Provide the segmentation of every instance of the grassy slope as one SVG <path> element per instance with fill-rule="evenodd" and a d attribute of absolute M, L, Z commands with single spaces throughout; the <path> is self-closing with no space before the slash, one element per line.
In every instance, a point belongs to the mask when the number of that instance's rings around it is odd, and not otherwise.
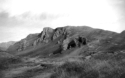
<path fill-rule="evenodd" d="M 123 36 L 119 36 L 119 34 L 114 33 L 107 31 L 102 31 L 97 29 L 96 32 L 95 30 L 86 28 L 83 32 L 83 29 L 81 28 L 76 29 L 74 28 L 68 28 L 74 33 L 84 34 L 89 40 L 88 43 L 89 41 L 88 45 L 83 46 L 80 48 L 77 47 L 69 50 L 63 51 L 62 50 L 62 54 L 57 54 L 49 56 L 52 52 L 60 51 L 60 46 L 61 45 L 57 44 L 58 39 L 50 43 L 46 44 L 41 44 L 35 47 L 21 52 L 16 54 L 22 58 L 25 57 L 22 63 L 13 64 L 8 66 L 9 68 L 5 71 L 3 71 L 5 76 L 8 78 L 124 78 L 125 74 L 125 59 L 124 48 L 121 48 L 121 46 L 124 47 L 124 45 L 123 41 L 124 41 Z M 45 68 L 39 65 L 41 64 L 45 64 L 47 65 L 47 69 L 45 66 Z M 112 45 L 115 43 L 120 43 L 117 45 Z M 77 32 L 73 32 L 76 31 L 77 29 Z M 113 38 L 108 38 L 111 37 Z M 115 46 L 115 50 L 114 48 Z M 117 46 L 117 50 L 116 48 Z"/>

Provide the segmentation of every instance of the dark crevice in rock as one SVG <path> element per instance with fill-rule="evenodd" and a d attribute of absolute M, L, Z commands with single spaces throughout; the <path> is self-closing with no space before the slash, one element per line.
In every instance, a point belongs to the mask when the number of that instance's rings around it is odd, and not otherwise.
<path fill-rule="evenodd" d="M 74 40 L 73 40 L 68 44 L 68 48 L 67 49 L 73 48 L 77 46 Z"/>
<path fill-rule="evenodd" d="M 61 46 L 63 46 L 63 50 L 65 50 L 77 47 L 81 47 L 83 45 L 87 45 L 87 39 L 82 36 L 76 35 L 75 37 L 71 36 L 73 37 L 68 38 L 63 41 L 63 45 Z"/>

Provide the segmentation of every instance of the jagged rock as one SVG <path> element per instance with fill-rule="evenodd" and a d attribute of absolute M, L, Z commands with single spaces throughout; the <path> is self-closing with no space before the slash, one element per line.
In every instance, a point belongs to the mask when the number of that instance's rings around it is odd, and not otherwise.
<path fill-rule="evenodd" d="M 80 36 L 76 35 L 78 36 L 68 38 L 63 41 L 63 50 L 65 50 L 76 47 L 80 47 L 80 46 L 88 44 L 87 43 L 86 38 L 82 37 L 84 36 Z"/>
<path fill-rule="evenodd" d="M 69 35 L 68 34 L 67 29 L 66 31 L 66 27 L 59 27 L 61 28 L 57 28 L 54 30 L 54 34 L 52 39 L 54 40 L 55 39 L 62 35 L 65 36 Z"/>
<path fill-rule="evenodd" d="M 40 43 L 44 43 L 42 42 L 47 43 L 51 40 L 51 37 L 54 30 L 53 29 L 49 27 L 47 27 L 43 28 L 43 31 L 39 34 L 37 39 L 33 42 L 33 46 L 35 46 Z"/>
<path fill-rule="evenodd" d="M 49 27 L 45 27 L 42 32 L 41 34 L 40 32 L 40 40 L 39 38 L 40 42 L 43 42 L 48 43 L 50 39 L 48 38 L 50 38 L 52 33 L 53 33 L 53 29 Z"/>
<path fill-rule="evenodd" d="M 25 49 L 29 46 L 29 42 L 25 39 L 21 41 L 18 49 L 16 50 L 21 51 Z"/>
<path fill-rule="evenodd" d="M 36 46 L 38 44 L 39 40 L 38 39 L 33 42 L 33 46 Z"/>

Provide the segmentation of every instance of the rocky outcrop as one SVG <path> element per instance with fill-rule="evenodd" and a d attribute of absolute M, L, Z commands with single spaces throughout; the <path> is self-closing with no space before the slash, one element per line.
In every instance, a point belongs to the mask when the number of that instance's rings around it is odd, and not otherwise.
<path fill-rule="evenodd" d="M 39 36 L 40 36 L 40 42 L 43 42 L 47 43 L 50 39 L 48 38 L 50 38 L 52 33 L 53 33 L 53 29 L 49 27 L 45 27 L 42 32 Z"/>
<path fill-rule="evenodd" d="M 51 37 L 54 30 L 53 29 L 49 27 L 47 27 L 43 28 L 43 31 L 38 35 L 38 39 L 35 40 L 33 44 L 33 46 L 35 46 L 40 43 L 49 43 L 47 42 L 51 41 Z"/>
<path fill-rule="evenodd" d="M 25 49 L 29 46 L 30 46 L 30 42 L 29 44 L 28 40 L 24 39 L 24 41 L 23 39 L 19 46 L 18 51 L 21 51 Z"/>
<path fill-rule="evenodd" d="M 73 37 L 70 37 L 64 40 L 63 43 L 62 48 L 63 46 L 63 50 L 66 50 L 71 48 L 80 47 L 83 45 L 86 45 L 87 43 L 87 39 L 83 36 L 77 35 Z"/>
<path fill-rule="evenodd" d="M 59 27 L 61 28 L 56 28 L 54 31 L 54 33 L 52 39 L 54 40 L 60 36 L 63 36 L 61 35 L 66 36 L 67 36 L 67 34 L 66 27 Z"/>
<path fill-rule="evenodd" d="M 58 38 L 59 37 L 63 36 L 65 40 L 67 36 L 68 38 L 68 34 L 69 34 L 66 29 L 68 28 L 66 27 L 61 27 L 54 29 L 53 29 L 49 27 L 47 27 L 43 28 L 43 31 L 39 34 L 39 38 L 36 40 L 35 40 L 33 44 L 34 46 L 40 43 L 49 43 L 47 42 L 52 41 Z M 58 45 L 60 42 L 60 40 L 58 40 Z"/>
<path fill-rule="evenodd" d="M 61 44 L 61 49 L 64 50 L 66 50 L 77 47 L 80 47 L 89 43 L 95 40 L 100 40 L 98 41 L 105 39 L 109 37 L 113 37 L 111 36 L 116 35 L 116 33 L 108 31 L 106 31 L 99 29 L 95 29 L 90 27 L 84 26 L 80 26 L 76 27 L 72 26 L 68 26 L 64 27 L 60 27 L 55 29 L 53 29 L 49 27 L 45 27 L 41 33 L 28 35 L 27 37 L 16 43 L 8 49 L 11 50 L 13 52 L 22 51 L 27 49 L 36 48 L 37 48 L 38 45 L 40 47 L 41 45 L 44 46 L 43 44 L 49 44 L 47 45 L 51 44 L 56 46 L 60 46 Z M 61 50 L 57 50 L 56 52 L 55 50 L 55 53 L 59 51 Z"/>

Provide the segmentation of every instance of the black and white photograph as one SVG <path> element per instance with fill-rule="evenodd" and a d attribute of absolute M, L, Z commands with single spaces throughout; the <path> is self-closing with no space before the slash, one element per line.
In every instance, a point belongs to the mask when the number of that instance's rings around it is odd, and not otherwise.
<path fill-rule="evenodd" d="M 0 0 L 0 78 L 125 78 L 125 0 Z"/>

